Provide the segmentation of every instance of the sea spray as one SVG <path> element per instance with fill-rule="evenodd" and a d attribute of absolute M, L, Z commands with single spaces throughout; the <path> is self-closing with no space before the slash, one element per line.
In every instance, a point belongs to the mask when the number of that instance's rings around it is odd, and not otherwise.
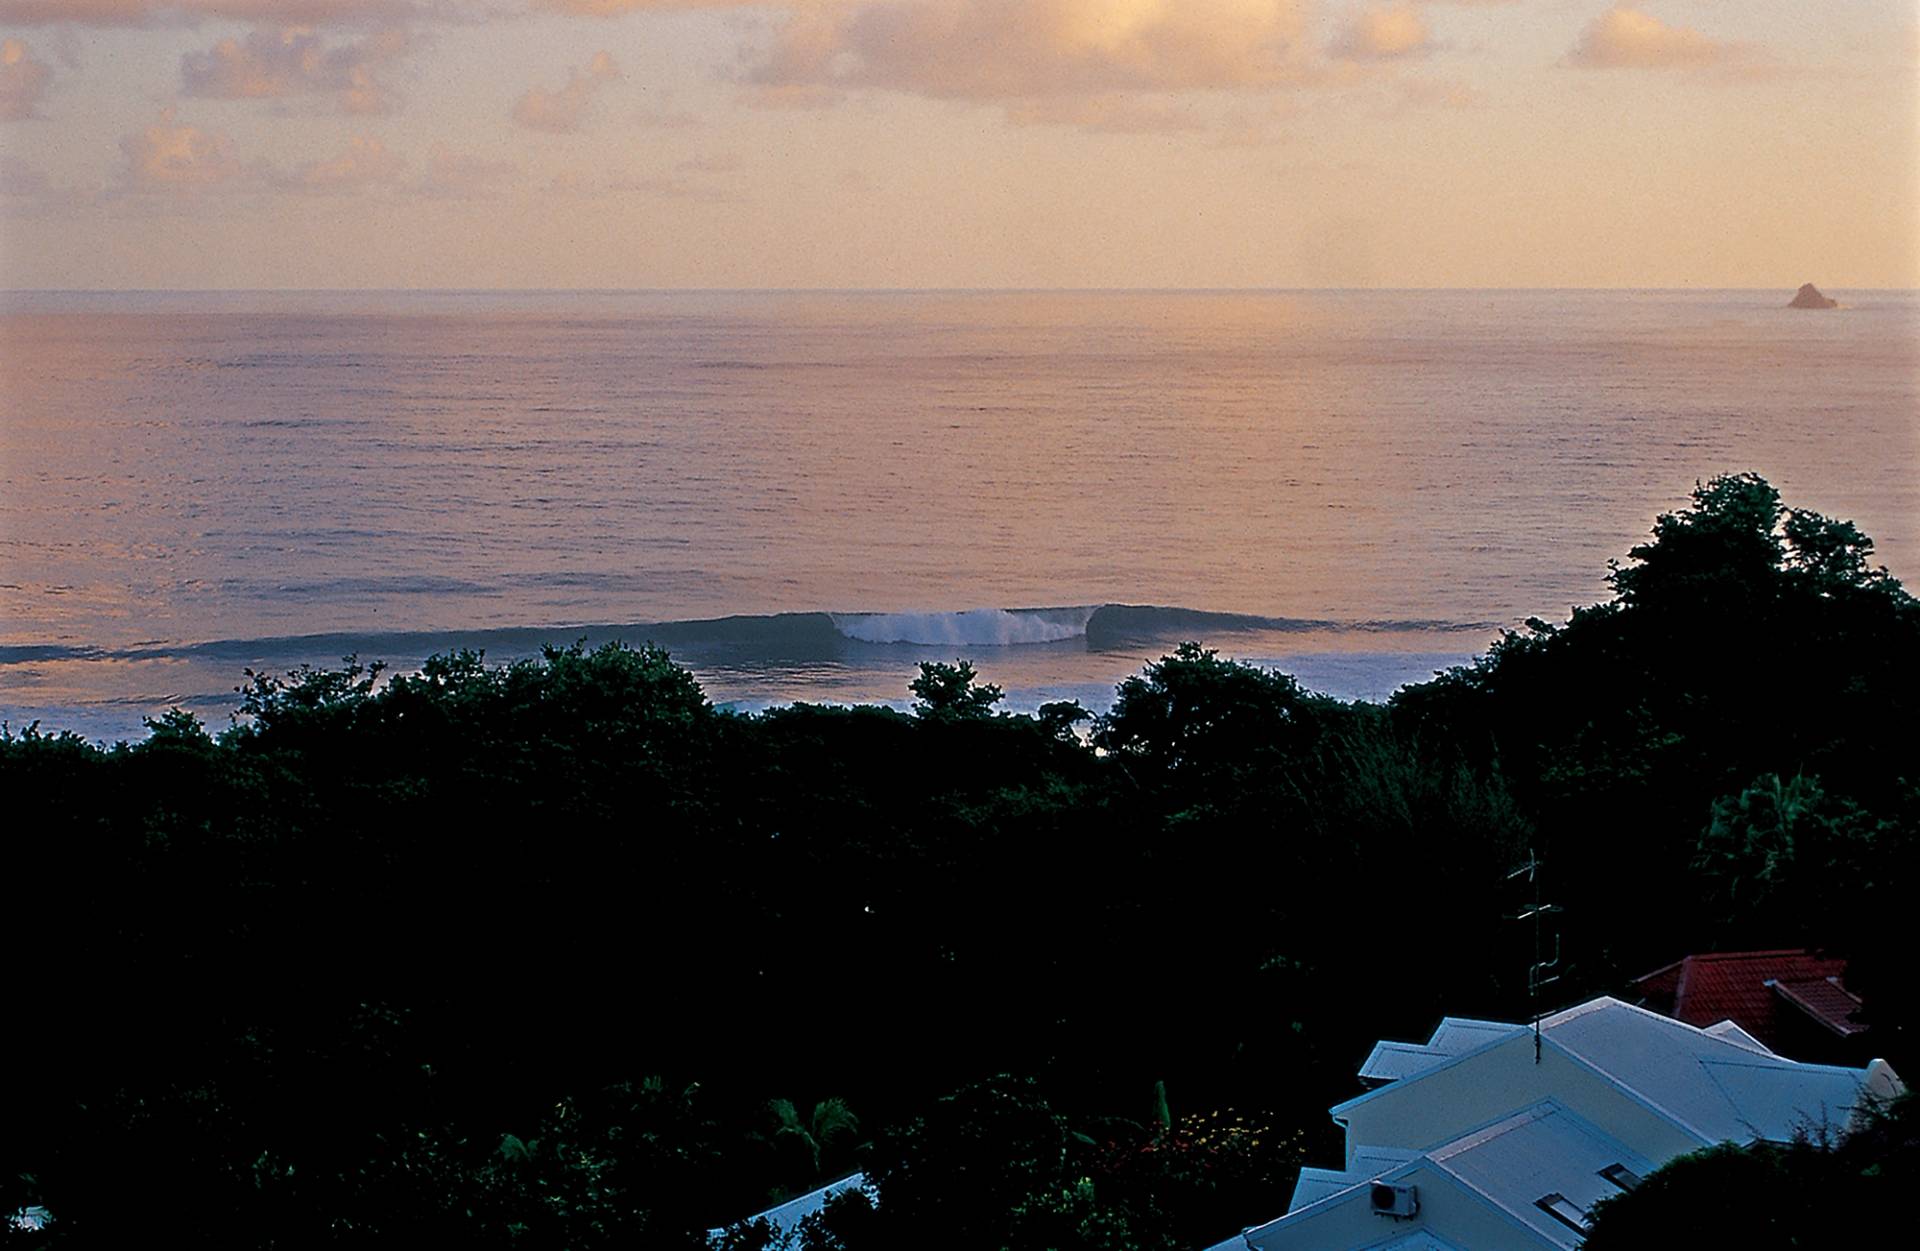
<path fill-rule="evenodd" d="M 983 608 L 948 612 L 833 614 L 834 627 L 844 636 L 854 641 L 881 644 L 951 645 L 957 647 L 993 647 L 1053 643 L 1084 637 L 1096 606 L 1053 609 L 1016 609 Z"/>

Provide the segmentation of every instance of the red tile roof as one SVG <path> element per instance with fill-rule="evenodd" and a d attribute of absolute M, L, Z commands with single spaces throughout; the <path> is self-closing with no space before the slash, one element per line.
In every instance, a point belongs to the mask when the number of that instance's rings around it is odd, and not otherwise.
<path fill-rule="evenodd" d="M 1634 981 L 1645 1005 L 1700 1028 L 1730 1019 L 1770 1048 L 1779 1044 L 1783 1011 L 1802 1013 L 1843 1038 L 1865 1028 L 1850 1019 L 1861 1002 L 1839 984 L 1847 962 L 1802 949 L 1693 955 Z"/>
<path fill-rule="evenodd" d="M 1838 974 L 1821 978 L 1789 981 L 1783 979 L 1774 981 L 1771 988 L 1780 997 L 1841 1037 L 1849 1037 L 1863 1031 L 1867 1026 L 1852 1019 L 1862 1005 L 1862 1000 L 1840 985 Z"/>

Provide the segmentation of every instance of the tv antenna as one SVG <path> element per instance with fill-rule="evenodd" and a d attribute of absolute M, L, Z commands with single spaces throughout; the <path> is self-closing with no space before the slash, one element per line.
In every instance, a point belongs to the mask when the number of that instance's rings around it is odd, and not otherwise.
<path fill-rule="evenodd" d="M 1527 980 L 1529 1011 L 1534 1042 L 1534 1062 L 1540 1064 L 1542 1051 L 1541 1030 L 1540 990 L 1560 979 L 1556 970 L 1561 961 L 1560 932 L 1556 929 L 1553 936 L 1553 956 L 1551 960 L 1543 959 L 1542 918 L 1562 911 L 1558 905 L 1541 902 L 1539 877 L 1541 865 L 1535 852 L 1530 847 L 1526 863 L 1509 874 L 1506 880 L 1511 881 L 1525 877 L 1532 888 L 1532 904 L 1514 919 L 1520 921 L 1532 920 L 1533 942 L 1533 962 L 1528 966 Z"/>

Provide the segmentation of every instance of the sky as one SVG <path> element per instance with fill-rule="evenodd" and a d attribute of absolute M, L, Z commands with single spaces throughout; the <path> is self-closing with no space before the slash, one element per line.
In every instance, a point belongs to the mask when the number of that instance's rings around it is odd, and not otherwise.
<path fill-rule="evenodd" d="M 0 0 L 0 288 L 1699 287 L 1920 287 L 1920 6 L 1905 0 L 1146 0 Z"/>

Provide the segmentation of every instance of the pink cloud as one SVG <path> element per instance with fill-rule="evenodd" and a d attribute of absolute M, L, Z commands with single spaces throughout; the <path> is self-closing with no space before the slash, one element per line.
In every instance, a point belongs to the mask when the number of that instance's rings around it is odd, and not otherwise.
<path fill-rule="evenodd" d="M 123 137 L 119 146 L 126 160 L 122 183 L 132 191 L 198 192 L 237 184 L 249 175 L 228 136 L 179 122 L 172 109 L 167 109 L 156 124 L 143 131 Z"/>
<path fill-rule="evenodd" d="M 276 32 L 257 30 L 242 39 L 224 38 L 207 51 L 187 53 L 181 61 L 182 93 L 192 97 L 239 99 L 283 98 L 306 95 L 331 95 L 343 111 L 361 114 L 387 112 L 395 105 L 393 95 L 383 78 L 387 68 L 408 50 L 414 40 L 399 28 L 380 31 L 358 41 L 328 46 L 324 39 L 308 29 L 291 28 Z"/>
<path fill-rule="evenodd" d="M 1403 59 L 1425 54 L 1432 49 L 1431 34 L 1424 19 L 1411 3 L 1374 4 L 1356 12 L 1329 48 L 1331 54 L 1342 59 L 1373 61 Z"/>
<path fill-rule="evenodd" d="M 856 3 L 798 9 L 785 20 L 768 55 L 748 73 L 748 82 L 773 91 L 773 97 L 852 88 L 879 88 L 941 98 L 1003 100 L 1123 91 L 1171 91 L 1269 87 L 1299 79 L 1304 24 L 1301 0 L 1141 0 L 1119 7 L 1106 0 L 862 0 Z"/>
<path fill-rule="evenodd" d="M 515 105 L 512 116 L 521 126 L 556 133 L 577 131 L 594 97 L 604 84 L 620 77 L 620 72 L 610 54 L 604 50 L 596 53 L 585 68 L 571 71 L 567 85 L 552 92 L 536 85 L 530 88 Z"/>
<path fill-rule="evenodd" d="M 35 116 L 37 107 L 51 82 L 52 72 L 49 66 L 33 58 L 27 45 L 19 39 L 9 38 L 0 43 L 0 120 L 24 120 Z"/>
<path fill-rule="evenodd" d="M 1746 52 L 1743 46 L 1713 38 L 1697 30 L 1667 24 L 1646 12 L 1622 5 L 1605 12 L 1586 27 L 1567 57 L 1568 64 L 1587 69 L 1643 69 L 1698 68 L 1725 64 Z"/>

